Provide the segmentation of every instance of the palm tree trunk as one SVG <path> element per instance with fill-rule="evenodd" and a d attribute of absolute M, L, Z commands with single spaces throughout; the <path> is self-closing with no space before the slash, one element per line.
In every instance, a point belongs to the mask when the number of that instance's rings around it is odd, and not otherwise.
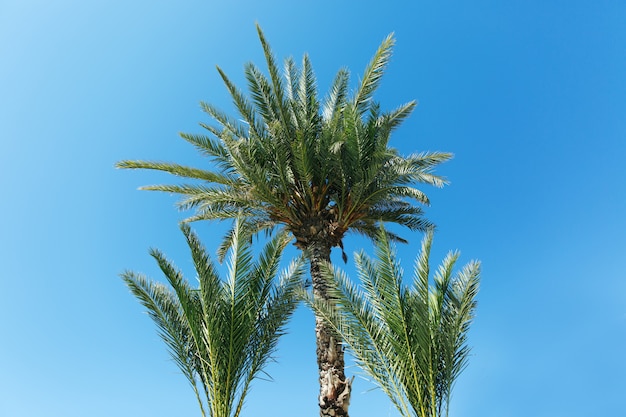
<path fill-rule="evenodd" d="M 348 409 L 351 391 L 351 380 L 347 379 L 344 373 L 344 356 L 343 347 L 340 340 L 336 339 L 320 317 L 316 317 L 316 332 L 317 360 L 319 372 L 320 392 L 319 399 L 320 417 L 348 417 Z M 321 263 L 330 262 L 330 253 L 331 249 L 326 242 L 310 242 L 308 249 L 314 298 L 328 300 L 327 284 L 320 270 Z"/>

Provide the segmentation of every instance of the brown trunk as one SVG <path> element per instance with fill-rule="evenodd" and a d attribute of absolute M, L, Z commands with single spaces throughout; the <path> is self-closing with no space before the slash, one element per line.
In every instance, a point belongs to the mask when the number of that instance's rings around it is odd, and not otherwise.
<path fill-rule="evenodd" d="M 343 347 L 340 340 L 336 340 L 332 333 L 320 318 L 316 316 L 316 329 L 317 359 L 319 372 L 320 392 L 319 399 L 320 417 L 348 417 L 348 409 L 351 391 L 351 380 L 347 379 L 344 373 L 344 356 Z M 308 247 L 314 298 L 328 300 L 327 284 L 320 270 L 320 265 L 324 262 L 330 262 L 330 247 L 322 242 L 311 242 Z"/>

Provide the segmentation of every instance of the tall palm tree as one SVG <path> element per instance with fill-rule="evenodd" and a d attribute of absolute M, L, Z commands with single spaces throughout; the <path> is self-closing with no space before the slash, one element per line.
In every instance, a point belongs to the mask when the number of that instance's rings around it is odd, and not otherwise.
<path fill-rule="evenodd" d="M 203 416 L 220 417 L 238 417 L 250 384 L 270 358 L 287 320 L 295 309 L 294 293 L 302 284 L 303 262 L 295 262 L 281 275 L 279 283 L 275 281 L 283 248 L 288 242 L 283 233 L 269 242 L 255 262 L 253 259 L 250 242 L 244 234 L 241 224 L 237 222 L 234 229 L 228 279 L 221 280 L 216 269 L 197 237 L 186 224 L 181 227 L 190 248 L 200 287 L 194 288 L 162 253 L 156 250 L 151 251 L 170 287 L 133 272 L 125 272 L 122 277 L 132 292 L 147 309 L 155 323 L 174 360 L 193 388 Z"/>
<path fill-rule="evenodd" d="M 305 295 L 305 299 L 319 317 L 324 319 L 349 347 L 358 364 L 389 397 L 403 417 L 434 417 L 447 416 L 453 383 L 466 365 L 469 349 L 466 343 L 468 330 L 474 316 L 479 280 L 480 266 L 478 262 L 471 262 L 455 274 L 453 270 L 459 254 L 453 251 L 447 255 L 435 273 L 432 286 L 429 282 L 429 258 L 432 239 L 432 230 L 423 239 L 421 252 L 417 258 L 412 286 L 403 285 L 403 272 L 384 233 L 380 235 L 376 247 L 376 259 L 372 260 L 363 253 L 358 254 L 355 261 L 362 287 L 355 286 L 344 273 L 328 268 L 324 271 L 334 275 L 335 286 L 327 290 L 333 301 L 332 305 L 323 300 L 317 300 Z"/>
<path fill-rule="evenodd" d="M 142 189 L 182 194 L 180 208 L 196 210 L 187 221 L 244 218 L 251 233 L 281 228 L 291 233 L 297 246 L 309 261 L 314 296 L 325 300 L 327 284 L 319 269 L 321 262 L 329 262 L 331 249 L 337 246 L 343 249 L 343 238 L 349 230 L 374 238 L 381 223 L 395 223 L 413 230 L 423 230 L 430 226 L 419 205 L 428 204 L 427 196 L 413 185 L 419 182 L 441 187 L 446 181 L 433 173 L 433 168 L 451 157 L 449 153 L 429 152 L 403 156 L 388 146 L 390 135 L 415 108 L 416 103 L 412 101 L 389 112 L 382 112 L 373 97 L 390 58 L 394 40 L 392 34 L 384 40 L 367 67 L 353 95 L 348 95 L 349 73 L 344 68 L 338 72 L 326 97 L 320 102 L 317 93 L 316 81 L 309 58 L 305 55 L 299 69 L 291 58 L 286 60 L 282 77 L 262 30 L 256 26 L 267 64 L 269 79 L 253 64 L 247 64 L 245 70 L 250 96 L 243 94 L 218 66 L 218 71 L 232 97 L 239 114 L 237 118 L 230 117 L 210 104 L 202 103 L 203 110 L 217 122 L 218 127 L 201 123 L 210 135 L 181 134 L 182 137 L 211 159 L 213 164 L 209 170 L 188 167 L 173 163 L 137 161 L 123 161 L 116 164 L 120 168 L 159 170 L 196 181 L 181 185 L 154 185 Z M 316 320 L 317 357 L 320 383 L 319 405 L 321 416 L 347 416 L 351 387 L 344 373 L 343 349 L 340 341 L 331 335 L 322 320 Z M 388 238 L 403 241 L 400 236 L 388 232 Z M 222 254 L 230 243 L 227 238 L 220 249 Z"/>

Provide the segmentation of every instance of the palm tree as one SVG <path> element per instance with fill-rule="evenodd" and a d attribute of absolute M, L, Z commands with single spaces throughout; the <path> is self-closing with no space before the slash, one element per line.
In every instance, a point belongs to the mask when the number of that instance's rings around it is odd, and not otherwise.
<path fill-rule="evenodd" d="M 433 173 L 433 168 L 451 157 L 449 153 L 429 152 L 403 156 L 388 146 L 390 135 L 416 107 L 414 100 L 390 112 L 382 112 L 373 97 L 390 58 L 394 40 L 392 34 L 384 40 L 367 67 L 353 97 L 348 95 L 349 73 L 344 68 L 338 72 L 326 97 L 320 102 L 317 95 L 316 81 L 310 61 L 306 54 L 299 69 L 292 59 L 286 59 L 283 78 L 261 29 L 257 26 L 269 73 L 269 79 L 253 64 L 246 64 L 245 73 L 250 93 L 249 98 L 239 90 L 218 66 L 218 71 L 232 97 L 239 114 L 238 118 L 230 117 L 210 104 L 202 103 L 203 110 L 217 122 L 218 127 L 202 124 L 210 136 L 189 134 L 180 135 L 213 161 L 212 171 L 170 163 L 122 160 L 116 167 L 160 170 L 195 181 L 186 184 L 146 186 L 142 189 L 175 193 L 184 196 L 178 205 L 182 209 L 194 209 L 195 213 L 186 221 L 244 218 L 251 234 L 281 228 L 291 234 L 309 262 L 314 296 L 326 300 L 327 283 L 319 268 L 321 263 L 330 261 L 331 248 L 343 246 L 343 238 L 349 230 L 374 238 L 381 223 L 395 223 L 413 230 L 423 230 L 430 226 L 419 205 L 430 203 L 425 194 L 412 185 L 420 182 L 441 187 L 446 181 Z M 319 405 L 321 416 L 347 416 L 351 387 L 344 373 L 343 349 L 340 341 L 331 335 L 322 320 L 316 320 L 317 357 L 320 383 Z M 231 243 L 226 238 L 219 251 L 222 255 Z M 388 233 L 390 239 L 404 241 L 399 235 Z"/>
<path fill-rule="evenodd" d="M 432 230 L 423 239 L 421 252 L 417 258 L 412 285 L 408 289 L 403 283 L 403 273 L 388 240 L 384 233 L 380 234 L 376 247 L 376 260 L 372 260 L 363 253 L 356 255 L 356 265 L 362 288 L 355 286 L 344 273 L 326 267 L 325 272 L 333 274 L 335 286 L 327 290 L 334 304 L 304 296 L 307 302 L 347 344 L 357 363 L 389 397 L 403 417 L 434 417 L 447 416 L 453 383 L 465 367 L 469 350 L 466 344 L 468 330 L 474 316 L 479 280 L 480 264 L 472 261 L 457 273 L 452 271 L 460 253 L 452 252 L 447 255 L 434 275 L 433 284 L 429 284 L 429 258 L 432 239 Z"/>
<path fill-rule="evenodd" d="M 303 262 L 295 262 L 281 275 L 279 283 L 275 281 L 283 248 L 288 242 L 283 233 L 270 241 L 261 253 L 257 261 L 253 260 L 250 243 L 238 221 L 234 228 L 228 280 L 221 280 L 214 265 L 196 236 L 186 224 L 181 226 L 191 252 L 200 287 L 194 288 L 162 253 L 156 250 L 151 251 L 171 287 L 152 281 L 140 274 L 125 272 L 122 277 L 132 292 L 146 308 L 159 329 L 160 335 L 168 347 L 172 357 L 193 388 L 203 416 L 220 417 L 238 417 L 251 381 L 257 376 L 273 353 L 278 339 L 284 331 L 284 326 L 297 304 L 294 300 L 295 290 L 302 286 Z"/>

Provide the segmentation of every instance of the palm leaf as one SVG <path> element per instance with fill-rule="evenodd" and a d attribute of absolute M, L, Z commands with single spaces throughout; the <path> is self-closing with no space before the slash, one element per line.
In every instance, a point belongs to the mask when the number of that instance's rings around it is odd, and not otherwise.
<path fill-rule="evenodd" d="M 322 111 L 324 121 L 328 123 L 337 118 L 340 117 L 340 110 L 344 107 L 348 92 L 349 72 L 347 69 L 341 69 L 336 75 L 330 90 L 324 102 L 323 111 Z"/>
<path fill-rule="evenodd" d="M 358 109 L 358 113 L 362 115 L 368 110 L 373 94 L 379 86 L 382 76 L 391 56 L 392 49 L 395 41 L 392 33 L 386 37 L 377 50 L 374 56 L 366 68 L 358 89 L 353 100 L 354 105 Z"/>
<path fill-rule="evenodd" d="M 209 171 L 183 166 L 178 164 L 162 162 L 134 161 L 127 160 L 125 161 L 121 161 L 116 164 L 116 168 L 131 169 L 147 169 L 167 172 L 182 177 L 203 180 L 209 182 L 223 184 L 232 184 L 232 179 L 216 173 Z"/>

